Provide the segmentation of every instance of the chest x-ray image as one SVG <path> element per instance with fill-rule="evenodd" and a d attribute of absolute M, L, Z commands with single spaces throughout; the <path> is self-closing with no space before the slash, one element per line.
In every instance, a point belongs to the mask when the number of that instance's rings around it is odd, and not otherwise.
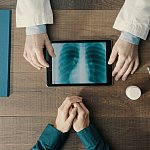
<path fill-rule="evenodd" d="M 106 43 L 104 42 L 89 42 L 85 43 L 52 43 L 52 45 L 55 51 L 56 57 L 52 59 L 52 84 L 79 84 L 102 83 L 106 83 L 107 81 L 106 52 Z"/>

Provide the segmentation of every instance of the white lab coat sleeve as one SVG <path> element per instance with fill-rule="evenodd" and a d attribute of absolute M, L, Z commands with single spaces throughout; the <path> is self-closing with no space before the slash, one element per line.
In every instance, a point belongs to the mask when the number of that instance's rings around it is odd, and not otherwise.
<path fill-rule="evenodd" d="M 50 0 L 19 0 L 17 1 L 16 12 L 16 26 L 19 27 L 27 27 L 39 25 L 46 24 L 53 24 L 53 15 L 50 3 Z"/>
<path fill-rule="evenodd" d="M 120 31 L 125 31 L 130 33 L 136 36 L 141 38 L 142 39 L 146 40 L 147 37 L 150 29 L 150 0 L 126 0 L 117 17 L 114 24 L 113 28 L 114 28 Z"/>

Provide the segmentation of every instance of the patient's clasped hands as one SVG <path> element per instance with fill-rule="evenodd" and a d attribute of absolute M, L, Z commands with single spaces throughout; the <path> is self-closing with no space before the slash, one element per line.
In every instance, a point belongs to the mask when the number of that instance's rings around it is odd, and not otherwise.
<path fill-rule="evenodd" d="M 55 124 L 55 128 L 63 133 L 68 132 L 72 126 L 75 131 L 78 132 L 89 126 L 90 122 L 89 116 L 89 112 L 87 108 L 84 105 L 82 101 L 82 97 L 76 96 L 70 96 L 72 97 L 67 97 L 60 107 L 58 109 L 58 113 Z"/>

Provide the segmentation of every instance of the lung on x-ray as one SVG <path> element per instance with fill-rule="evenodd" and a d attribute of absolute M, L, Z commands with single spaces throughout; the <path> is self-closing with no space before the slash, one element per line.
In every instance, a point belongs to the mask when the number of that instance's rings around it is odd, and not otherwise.
<path fill-rule="evenodd" d="M 94 83 L 106 83 L 107 81 L 106 52 L 106 42 L 88 42 L 86 43 L 53 43 L 52 45 L 55 51 L 56 57 L 52 59 L 52 84 L 78 84 L 83 83 L 81 84 Z"/>

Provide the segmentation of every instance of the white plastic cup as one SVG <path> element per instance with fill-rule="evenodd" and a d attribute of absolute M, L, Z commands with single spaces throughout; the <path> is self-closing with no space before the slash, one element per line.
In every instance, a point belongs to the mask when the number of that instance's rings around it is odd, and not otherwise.
<path fill-rule="evenodd" d="M 129 99 L 134 100 L 136 100 L 140 98 L 142 93 L 140 88 L 136 86 L 130 86 L 126 88 L 126 95 Z"/>

